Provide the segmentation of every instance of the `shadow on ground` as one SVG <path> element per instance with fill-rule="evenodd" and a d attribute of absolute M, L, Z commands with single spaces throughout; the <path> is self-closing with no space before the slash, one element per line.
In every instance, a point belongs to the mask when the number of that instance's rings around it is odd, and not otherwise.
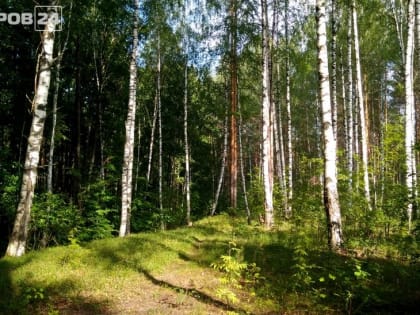
<path fill-rule="evenodd" d="M 59 314 L 78 315 L 94 315 L 98 314 L 111 315 L 115 315 L 108 307 L 108 301 L 85 297 L 75 294 L 79 284 L 71 279 L 67 279 L 55 282 L 47 287 L 31 279 L 30 274 L 18 283 L 12 282 L 12 275 L 13 271 L 27 264 L 31 261 L 31 256 L 29 255 L 19 258 L 4 258 L 0 259 L 0 314 L 5 315 L 25 315 L 48 314 L 58 312 Z"/>

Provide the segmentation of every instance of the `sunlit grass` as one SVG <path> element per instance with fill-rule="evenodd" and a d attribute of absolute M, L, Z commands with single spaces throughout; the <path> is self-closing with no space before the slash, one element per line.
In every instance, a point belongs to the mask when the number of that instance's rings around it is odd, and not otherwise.
<path fill-rule="evenodd" d="M 174 307 L 190 307 L 186 313 L 208 314 L 211 307 L 227 312 L 230 307 L 237 312 L 248 312 L 258 314 L 273 312 L 350 312 L 349 301 L 362 312 L 383 310 L 385 306 L 390 309 L 412 310 L 419 291 L 419 265 L 411 266 L 392 257 L 385 258 L 381 251 L 398 252 L 393 244 L 370 249 L 371 255 L 362 259 L 349 255 L 337 255 L 330 253 L 315 224 L 296 224 L 291 221 L 280 222 L 276 230 L 268 232 L 256 224 L 248 226 L 245 219 L 221 215 L 196 222 L 193 227 L 160 232 L 135 234 L 125 238 L 114 238 L 94 241 L 86 244 L 51 248 L 30 253 L 20 258 L 1 258 L 0 263 L 0 303 L 0 314 L 41 314 L 64 309 L 66 314 L 79 314 L 81 309 L 90 310 L 94 313 L 104 313 L 120 310 L 125 300 L 138 301 L 137 295 L 147 294 L 153 302 L 149 307 L 163 314 L 168 311 L 160 301 L 172 297 Z M 222 285 L 218 279 L 223 276 L 209 266 L 223 255 L 228 255 L 234 246 L 239 250 L 237 259 L 248 264 L 255 263 L 261 270 L 262 282 L 255 287 L 225 288 L 234 291 L 240 301 L 227 306 L 214 293 Z M 354 275 L 360 269 L 360 278 Z M 373 252 L 379 249 L 377 257 Z"/>

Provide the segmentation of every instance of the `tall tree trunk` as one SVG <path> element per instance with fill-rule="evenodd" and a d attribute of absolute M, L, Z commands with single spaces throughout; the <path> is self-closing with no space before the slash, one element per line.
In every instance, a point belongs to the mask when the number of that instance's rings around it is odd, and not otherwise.
<path fill-rule="evenodd" d="M 362 163 L 364 190 L 365 197 L 367 204 L 369 210 L 371 210 L 371 202 L 369 181 L 368 164 L 368 141 L 366 121 L 366 116 L 364 100 L 363 89 L 361 66 L 360 55 L 360 50 L 358 28 L 358 21 L 355 0 L 352 0 L 352 8 L 354 36 L 355 61 L 356 63 L 356 87 L 359 110 L 359 116 L 361 135 Z"/>
<path fill-rule="evenodd" d="M 192 226 L 191 215 L 190 176 L 190 153 L 188 137 L 188 65 L 189 47 L 187 29 L 186 23 L 187 15 L 188 2 L 184 3 L 184 40 L 185 58 L 184 81 L 184 137 L 185 159 L 185 182 L 186 204 L 186 217 L 187 225 Z"/>
<path fill-rule="evenodd" d="M 212 217 L 215 213 L 217 207 L 218 201 L 220 194 L 224 177 L 224 174 L 226 165 L 226 161 L 228 153 L 228 114 L 227 109 L 226 107 L 225 114 L 225 119 L 223 131 L 224 131 L 223 151 L 222 158 L 222 162 L 216 192 L 215 199 L 212 205 L 211 214 Z"/>
<path fill-rule="evenodd" d="M 416 6 L 415 10 L 416 14 L 416 34 L 417 42 L 416 40 L 417 56 L 417 66 L 415 66 L 416 71 L 415 76 L 417 79 L 417 89 L 416 91 L 420 91 L 420 33 L 420 0 L 416 0 Z M 420 126 L 417 121 L 420 121 L 420 96 L 419 92 L 415 96 L 416 106 L 415 110 L 416 114 L 415 119 L 416 119 L 416 132 L 417 137 L 416 142 L 420 144 Z M 417 217 L 420 215 L 420 207 L 417 205 L 416 211 Z M 419 162 L 420 159 L 420 153 L 417 149 L 417 154 L 415 156 Z M 419 187 L 417 186 L 415 190 L 416 198 L 419 193 Z M 416 185 L 418 182 L 419 178 L 417 177 L 416 180 L 417 180 Z M 417 167 L 416 169 L 417 176 L 418 176 Z"/>
<path fill-rule="evenodd" d="M 9 256 L 22 256 L 25 252 L 32 205 L 37 176 L 40 152 L 41 147 L 46 116 L 46 109 L 51 76 L 51 69 L 53 62 L 54 34 L 57 18 L 56 8 L 52 7 L 48 11 L 48 18 L 47 23 L 41 37 L 41 49 L 39 57 L 39 66 L 37 70 L 36 89 L 32 106 L 33 116 L 28 142 L 23 175 L 20 197 L 12 233 L 10 237 L 6 253 Z"/>
<path fill-rule="evenodd" d="M 163 178 L 163 152 L 162 123 L 162 119 L 161 96 L 161 44 L 160 31 L 158 31 L 158 45 L 157 50 L 158 48 L 157 75 L 157 96 L 158 126 L 159 148 L 159 155 L 158 176 L 159 186 L 158 190 L 159 200 L 159 205 L 161 221 L 161 229 L 165 230 L 166 226 L 164 218 L 163 207 L 163 182 L 162 184 Z"/>
<path fill-rule="evenodd" d="M 138 191 L 138 181 L 140 169 L 141 159 L 141 150 L 142 126 L 140 118 L 138 121 L 137 130 L 137 152 L 136 171 L 134 181 L 134 192 L 133 194 L 135 197 Z"/>
<path fill-rule="evenodd" d="M 400 6 L 397 7 L 395 0 L 391 0 L 392 4 L 393 15 L 395 23 L 397 34 L 399 45 L 400 50 L 402 58 L 403 64 L 405 64 L 405 53 L 406 53 L 404 40 L 403 29 L 403 21 L 402 4 L 400 0 Z"/>
<path fill-rule="evenodd" d="M 408 194 L 408 202 L 407 213 L 409 224 L 409 231 L 411 231 L 411 225 L 413 214 L 413 210 L 415 207 L 416 176 L 416 163 L 414 147 L 415 143 L 415 132 L 416 128 L 415 113 L 414 82 L 414 33 L 415 21 L 414 8 L 415 10 L 414 0 L 410 0 L 408 7 L 408 32 L 406 49 L 405 68 L 405 96 L 406 100 L 405 117 L 405 140 L 406 162 L 406 183 Z"/>
<path fill-rule="evenodd" d="M 348 137 L 347 144 L 347 160 L 349 175 L 349 188 L 351 194 L 353 187 L 353 172 L 354 168 L 353 161 L 353 149 L 354 143 L 353 139 L 354 133 L 354 125 L 353 114 L 354 110 L 353 103 L 353 77 L 352 54 L 353 45 L 352 36 L 352 14 L 349 10 L 348 22 L 347 43 L 348 47 L 347 48 L 347 99 L 345 100 L 347 103 Z"/>
<path fill-rule="evenodd" d="M 238 133 L 239 151 L 239 157 L 240 169 L 242 186 L 244 197 L 244 201 L 248 224 L 251 224 L 251 213 L 249 208 L 247 191 L 246 182 L 245 171 L 244 171 L 243 150 L 242 141 L 243 127 L 242 114 L 240 102 L 238 102 L 239 120 L 239 124 L 238 128 L 239 134 Z"/>
<path fill-rule="evenodd" d="M 324 145 L 324 202 L 327 218 L 329 244 L 332 250 L 337 251 L 343 245 L 341 219 L 341 215 L 338 195 L 337 182 L 336 151 L 337 149 L 332 126 L 332 122 L 331 105 L 328 64 L 327 37 L 326 32 L 325 0 L 316 0 L 317 22 L 317 37 L 319 77 L 321 106 L 322 110 L 323 137 Z"/>
<path fill-rule="evenodd" d="M 136 64 L 138 48 L 138 11 L 139 5 L 138 0 L 134 0 L 134 15 L 133 34 L 132 53 L 130 63 L 129 95 L 127 119 L 125 124 L 126 130 L 126 136 L 124 150 L 122 177 L 122 196 L 121 221 L 119 235 L 120 237 L 124 237 L 130 233 L 130 221 L 132 197 L 133 178 L 133 163 L 134 157 L 135 135 L 136 104 L 137 78 L 137 62 Z"/>
<path fill-rule="evenodd" d="M 274 223 L 273 192 L 273 178 L 272 139 L 271 113 L 270 90 L 269 58 L 269 46 L 267 2 L 266 0 L 261 0 L 262 14 L 262 36 L 263 40 L 262 47 L 263 67 L 262 72 L 262 90 L 263 94 L 262 101 L 262 163 L 264 190 L 265 225 L 268 229 L 272 227 Z"/>
<path fill-rule="evenodd" d="M 237 0 L 230 0 L 230 6 L 229 10 L 230 18 L 230 80 L 231 84 L 230 95 L 230 157 L 229 161 L 230 187 L 230 205 L 233 209 L 237 207 L 237 180 L 238 168 L 237 164 L 238 158 L 238 148 L 237 139 L 238 135 L 236 114 L 237 116 L 238 90 L 238 81 L 237 48 Z"/>
<path fill-rule="evenodd" d="M 416 22 L 416 31 L 417 47 L 417 52 L 418 64 L 420 67 L 420 0 L 416 0 L 415 3 Z"/>
<path fill-rule="evenodd" d="M 284 141 L 281 102 L 281 91 L 280 84 L 281 80 L 280 63 L 280 58 L 279 54 L 275 54 L 276 58 L 274 59 L 275 65 L 275 72 L 273 69 L 273 81 L 272 92 L 274 92 L 274 101 L 273 103 L 275 116 L 273 128 L 276 168 L 276 172 L 282 194 L 283 210 L 286 217 L 289 209 L 288 206 L 288 195 L 287 182 L 286 169 L 284 145 Z M 274 6 L 273 29 L 273 40 L 277 49 L 279 46 L 279 26 L 278 19 L 280 15 L 280 0 L 275 0 Z M 286 38 L 288 38 L 288 0 L 285 1 L 285 18 Z M 287 60 L 289 60 L 288 53 L 288 48 L 286 46 Z M 288 39 L 286 42 L 288 46 Z M 286 80 L 289 84 L 291 82 Z"/>
<path fill-rule="evenodd" d="M 284 140 L 282 118 L 282 111 L 280 103 L 280 97 L 278 97 L 278 110 L 277 108 L 278 116 L 278 127 L 279 149 L 279 155 L 278 159 L 280 160 L 280 167 L 278 175 L 280 182 L 280 186 L 282 190 L 283 194 L 283 204 L 285 215 L 288 210 L 288 198 L 287 179 L 286 172 L 285 151 Z M 277 84 L 280 84 L 280 66 L 277 61 Z"/>
<path fill-rule="evenodd" d="M 81 82 L 82 78 L 81 51 L 81 40 L 79 35 L 76 40 L 75 55 L 76 72 L 75 77 L 75 114 L 74 121 L 76 132 L 73 141 L 72 156 L 73 154 L 73 163 L 72 168 L 75 170 L 72 173 L 72 196 L 78 205 L 79 201 L 79 194 L 81 186 L 81 124 L 82 102 L 82 91 Z"/>
<path fill-rule="evenodd" d="M 286 0 L 286 11 L 285 32 L 287 49 L 286 62 L 286 99 L 287 121 L 287 137 L 288 141 L 287 145 L 288 157 L 288 164 L 287 171 L 288 169 L 287 184 L 287 192 L 288 190 L 287 199 L 287 208 L 285 213 L 286 217 L 290 217 L 292 214 L 292 208 L 291 201 L 293 197 L 293 158 L 292 135 L 292 130 L 291 107 L 290 80 L 290 67 L 289 44 L 288 19 L 288 0 Z"/>
<path fill-rule="evenodd" d="M 53 193 L 53 168 L 54 160 L 55 140 L 55 136 L 57 120 L 57 111 L 58 97 L 60 85 L 61 58 L 57 60 L 56 69 L 55 88 L 53 97 L 52 118 L 52 127 L 50 140 L 49 157 L 48 166 L 47 189 L 48 193 Z"/>
<path fill-rule="evenodd" d="M 337 140 L 337 113 L 338 109 L 337 102 L 337 60 L 336 56 L 337 38 L 337 0 L 331 0 L 331 35 L 332 33 L 331 42 L 331 84 L 332 100 L 331 104 L 332 108 L 332 124 L 333 128 L 334 136 Z"/>
<path fill-rule="evenodd" d="M 53 98 L 52 119 L 52 128 L 50 140 L 49 157 L 48 166 L 47 189 L 48 192 L 51 193 L 53 192 L 53 171 L 54 161 L 55 139 L 55 135 L 57 120 L 57 109 L 58 99 L 61 81 L 60 75 L 61 73 L 61 64 L 63 56 L 66 50 L 70 32 L 70 26 L 69 24 L 65 40 L 63 46 L 57 55 L 56 60 L 56 71 L 55 86 Z M 71 17 L 71 15 L 73 4 L 72 0 L 70 3 L 70 13 L 69 20 Z"/>
<path fill-rule="evenodd" d="M 149 149 L 148 162 L 148 166 L 147 170 L 146 179 L 147 183 L 149 183 L 151 174 L 152 162 L 153 156 L 153 152 L 155 137 L 156 124 L 158 115 L 158 103 L 157 99 L 158 99 L 157 93 L 158 93 L 156 88 L 156 93 L 154 101 L 154 108 L 152 125 Z"/>

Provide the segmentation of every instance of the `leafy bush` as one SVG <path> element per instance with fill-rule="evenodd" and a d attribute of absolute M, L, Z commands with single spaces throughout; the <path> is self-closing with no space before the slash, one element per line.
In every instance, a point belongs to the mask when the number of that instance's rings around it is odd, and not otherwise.
<path fill-rule="evenodd" d="M 120 222 L 118 208 L 119 210 L 119 203 L 114 191 L 108 187 L 109 183 L 103 181 L 99 181 L 88 186 L 88 188 L 80 194 L 80 202 L 82 206 L 83 223 L 79 230 L 78 229 L 77 238 L 81 241 L 87 241 L 111 237 L 115 234 L 116 228 Z"/>
<path fill-rule="evenodd" d="M 32 233 L 31 244 L 32 248 L 44 247 L 52 244 L 57 245 L 68 244 L 72 231 L 77 228 L 82 224 L 82 219 L 78 210 L 73 204 L 66 201 L 63 196 L 56 194 L 44 193 L 35 196 L 32 208 L 32 219 L 30 229 L 31 235 Z"/>

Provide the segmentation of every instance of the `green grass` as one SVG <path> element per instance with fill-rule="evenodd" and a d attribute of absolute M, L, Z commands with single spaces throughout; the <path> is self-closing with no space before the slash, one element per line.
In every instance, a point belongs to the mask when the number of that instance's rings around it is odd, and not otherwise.
<path fill-rule="evenodd" d="M 193 227 L 161 232 L 135 234 L 123 239 L 117 238 L 95 241 L 81 246 L 75 245 L 51 248 L 30 253 L 20 258 L 1 258 L 0 263 L 0 314 L 178 314 L 247 313 L 254 314 L 305 313 L 402 313 L 415 313 L 420 299 L 420 269 L 418 264 L 410 264 L 397 258 L 377 256 L 372 248 L 370 256 L 359 259 L 346 254 L 342 255 L 330 253 L 325 245 L 325 239 L 318 237 L 316 229 L 304 228 L 305 224 L 284 223 L 274 231 L 266 232 L 258 226 L 247 226 L 244 219 L 234 219 L 224 215 L 197 221 Z M 219 282 L 225 275 L 209 266 L 215 262 L 220 262 L 221 255 L 227 255 L 233 246 L 239 250 L 236 260 L 248 264 L 255 263 L 261 270 L 257 280 L 247 285 L 245 277 L 239 279 L 240 287 Z M 217 295 L 217 291 L 222 288 L 238 297 L 236 302 L 229 301 Z"/>

